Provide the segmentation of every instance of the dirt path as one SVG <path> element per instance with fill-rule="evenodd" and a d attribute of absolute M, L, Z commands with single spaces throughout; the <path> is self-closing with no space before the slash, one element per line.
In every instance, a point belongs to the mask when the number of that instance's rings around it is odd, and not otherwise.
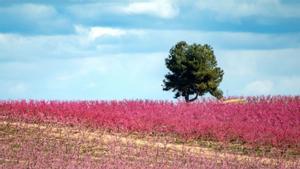
<path fill-rule="evenodd" d="M 179 152 L 183 150 L 187 152 L 192 153 L 196 155 L 199 154 L 203 155 L 209 159 L 217 160 L 216 157 L 226 159 L 233 159 L 241 162 L 246 161 L 255 161 L 267 165 L 277 164 L 279 160 L 270 158 L 260 157 L 255 157 L 244 155 L 232 154 L 230 153 L 220 152 L 207 148 L 202 148 L 204 147 L 186 145 L 186 144 L 165 143 L 157 141 L 151 141 L 155 139 L 137 138 L 133 137 L 129 135 L 123 135 L 119 133 L 105 132 L 96 130 L 92 131 L 87 129 L 88 130 L 83 130 L 79 128 L 75 127 L 63 126 L 52 124 L 37 124 L 20 122 L 16 122 L 0 121 L 0 125 L 6 125 L 11 127 L 15 127 L 27 129 L 36 129 L 45 131 L 43 134 L 53 137 L 59 138 L 66 137 L 73 139 L 84 138 L 86 141 L 99 140 L 104 143 L 108 143 L 113 141 L 117 141 L 117 142 L 125 145 L 129 143 L 142 147 L 145 146 L 149 146 L 157 148 L 167 149 L 171 151 Z M 285 160 L 285 164 L 291 164 L 295 161 Z"/>

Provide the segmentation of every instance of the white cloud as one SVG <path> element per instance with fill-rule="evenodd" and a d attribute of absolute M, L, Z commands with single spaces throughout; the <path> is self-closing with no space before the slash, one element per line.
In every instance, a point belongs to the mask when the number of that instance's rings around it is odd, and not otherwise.
<path fill-rule="evenodd" d="M 230 74 L 230 76 L 243 77 L 252 77 L 258 74 L 265 75 L 270 75 L 275 73 L 287 73 L 290 69 L 291 73 L 298 73 L 294 70 L 298 68 L 298 63 L 300 60 L 299 56 L 300 48 L 287 48 L 285 49 L 254 49 L 234 50 L 230 49 L 220 50 L 215 51 L 217 58 L 219 61 L 219 65 L 225 69 L 226 74 Z"/>
<path fill-rule="evenodd" d="M 90 40 L 94 40 L 100 37 L 106 36 L 119 37 L 123 35 L 126 35 L 127 33 L 128 32 L 123 29 L 114 28 L 106 27 L 91 27 L 89 28 L 78 25 L 76 25 L 75 28 L 76 32 L 80 34 L 84 34 L 87 35 Z"/>
<path fill-rule="evenodd" d="M 110 28 L 96 27 L 92 27 L 89 33 L 89 36 L 93 39 L 95 39 L 99 37 L 107 35 L 110 36 L 116 36 L 118 37 L 126 34 L 126 32 L 124 30 L 120 29 Z"/>
<path fill-rule="evenodd" d="M 150 15 L 166 19 L 174 18 L 175 17 L 179 14 L 179 10 L 177 6 L 175 5 L 174 1 L 170 0 L 147 0 L 149 1 L 145 1 L 139 2 L 140 1 L 134 2 L 132 2 L 126 6 L 117 8 L 119 10 L 122 12 L 129 14 L 143 14 Z"/>
<path fill-rule="evenodd" d="M 163 94 L 170 94 L 170 99 L 172 94 L 162 92 L 160 87 L 164 75 L 167 71 L 164 64 L 164 58 L 168 55 L 168 51 L 178 40 L 185 39 L 191 42 L 213 44 L 219 65 L 225 70 L 223 85 L 225 93 L 228 89 L 230 95 L 253 94 L 292 94 L 299 93 L 297 86 L 299 82 L 299 68 L 298 68 L 300 48 L 282 48 L 281 44 L 289 46 L 297 45 L 297 34 L 282 34 L 277 36 L 268 34 L 222 32 L 211 32 L 176 30 L 138 30 L 111 28 L 107 30 L 121 30 L 121 34 L 112 31 L 102 32 L 102 27 L 78 27 L 76 35 L 44 36 L 24 36 L 16 34 L 0 34 L 0 59 L 5 61 L 0 63 L 0 79 L 5 82 L 10 80 L 9 85 L 0 86 L 5 96 L 10 96 L 8 89 L 13 86 L 21 91 L 23 85 L 15 86 L 17 80 L 26 83 L 27 90 L 24 94 L 31 93 L 31 97 L 38 93 L 41 97 L 44 92 L 53 97 L 70 98 L 84 96 L 107 98 L 117 97 L 122 98 L 137 98 L 141 96 L 156 98 L 163 98 Z M 254 45 L 258 46 L 271 42 L 281 49 L 253 49 Z M 101 30 L 94 40 L 90 40 L 93 30 Z M 249 49 L 232 49 L 231 46 L 236 47 L 237 45 L 253 47 Z M 18 62 L 27 64 L 14 64 Z"/>
<path fill-rule="evenodd" d="M 233 49 L 219 50 L 215 51 L 219 65 L 225 72 L 221 86 L 226 95 L 248 95 L 273 94 L 277 95 L 279 94 L 283 95 L 288 94 L 300 94 L 300 88 L 296 85 L 300 86 L 300 70 L 298 64 L 300 60 L 299 56 L 300 48 L 287 48 L 285 49 L 263 49 L 231 50 Z"/>
<path fill-rule="evenodd" d="M 268 80 L 257 80 L 259 81 L 254 81 L 249 84 L 245 87 L 244 94 L 249 95 L 270 95 L 273 89 L 274 85 L 272 81 Z"/>
<path fill-rule="evenodd" d="M 300 83 L 300 77 L 298 76 L 288 76 L 290 75 L 282 76 L 278 76 L 275 75 L 271 76 L 265 78 L 268 80 L 261 80 L 253 81 L 246 85 L 241 92 L 242 94 L 247 95 L 299 95 L 300 93 L 300 87 L 299 89 Z"/>
<path fill-rule="evenodd" d="M 27 3 L 14 3 L 10 5 L 0 6 L 0 22 L 5 25 L 4 28 L 6 27 L 9 28 L 9 31 L 23 33 L 29 33 L 36 34 L 34 33 L 53 34 L 68 33 L 72 31 L 72 27 L 71 22 L 69 17 L 60 14 L 54 6 L 41 4 Z"/>
<path fill-rule="evenodd" d="M 17 12 L 21 12 L 20 11 L 25 14 L 26 14 L 25 17 L 28 16 L 30 16 L 32 18 L 47 18 L 55 16 L 57 14 L 56 9 L 51 6 L 44 5 L 32 4 L 23 4 L 25 5 L 21 5 L 19 11 Z"/>
<path fill-rule="evenodd" d="M 89 2 L 85 3 L 75 3 L 68 6 L 66 6 L 66 11 L 73 16 L 76 16 L 77 18 L 84 19 L 92 19 L 92 18 L 96 19 L 99 17 L 101 17 L 101 14 L 110 13 L 114 11 L 114 7 L 115 7 L 117 3 L 109 2 L 104 2 L 106 3 L 100 2 Z"/>
<path fill-rule="evenodd" d="M 77 72 L 78 76 L 85 76 L 91 73 L 95 73 L 100 76 L 105 75 L 112 76 L 116 73 L 118 74 L 123 72 L 127 72 L 127 75 L 137 78 L 135 76 L 140 74 L 142 69 L 145 74 L 150 72 L 154 73 L 158 71 L 163 67 L 164 63 L 164 59 L 167 53 L 142 53 L 122 54 L 118 54 L 100 57 L 98 56 L 93 56 L 74 60 L 76 61 L 72 63 L 77 66 Z"/>
<path fill-rule="evenodd" d="M 61 58 L 84 57 L 101 55 L 102 56 L 113 53 L 118 53 L 155 52 L 166 52 L 177 42 L 184 39 L 191 43 L 207 43 L 213 46 L 217 55 L 221 57 L 226 56 L 231 57 L 250 56 L 297 56 L 300 48 L 299 33 L 283 34 L 276 35 L 272 34 L 253 33 L 241 32 L 237 33 L 231 32 L 211 32 L 201 31 L 179 30 L 161 30 L 139 29 L 124 29 L 108 27 L 85 27 L 79 25 L 75 26 L 76 34 L 70 35 L 47 35 L 25 36 L 17 34 L 0 34 L 0 52 L 1 50 L 0 60 L 26 60 L 46 58 Z"/>
<path fill-rule="evenodd" d="M 27 3 L 23 3 L 25 4 L 16 4 L 11 6 L 5 7 L 0 7 L 0 12 L 7 13 L 14 15 L 16 14 L 22 17 L 21 19 L 24 18 L 28 19 L 26 20 L 31 20 L 33 21 L 37 19 L 44 19 L 53 17 L 57 15 L 57 12 L 55 8 L 51 6 L 47 5 L 35 4 Z"/>
<path fill-rule="evenodd" d="M 94 19 L 98 17 L 102 17 L 108 14 L 116 14 L 139 15 L 147 15 L 156 17 L 164 19 L 168 19 L 176 17 L 179 13 L 178 0 L 131 0 L 128 2 L 124 1 L 116 2 L 96 2 L 80 4 L 74 4 L 67 7 L 67 11 L 72 15 L 82 19 Z"/>
<path fill-rule="evenodd" d="M 56 90 L 60 90 L 65 92 L 75 90 L 79 92 L 82 90 L 90 94 L 89 98 L 97 98 L 97 93 L 99 98 L 113 99 L 138 98 L 154 98 L 155 96 L 159 98 L 163 97 L 157 93 L 162 92 L 161 88 L 162 80 L 164 73 L 164 59 L 167 53 L 136 53 L 134 54 L 122 54 L 103 56 L 104 57 L 97 56 L 82 58 L 75 58 L 62 61 L 64 66 L 65 64 L 66 69 L 63 69 L 63 73 L 57 72 L 56 76 L 52 76 L 49 80 L 48 91 Z M 63 79 L 58 81 L 57 80 L 63 77 Z M 169 94 L 168 92 L 163 94 Z M 70 79 L 68 75 L 70 75 Z"/>
<path fill-rule="evenodd" d="M 88 42 L 94 41 L 95 40 L 99 38 L 105 37 L 118 38 L 122 36 L 131 36 L 129 35 L 138 36 L 142 36 L 145 34 L 144 30 L 130 29 L 124 29 L 108 27 L 101 27 L 97 26 L 93 27 L 86 27 L 79 25 L 75 25 L 75 30 L 78 36 L 80 36 L 82 40 L 88 40 Z"/>
<path fill-rule="evenodd" d="M 299 17 L 300 15 L 300 4 L 285 4 L 279 0 L 221 0 L 217 2 L 214 0 L 199 0 L 197 4 L 198 8 L 201 10 L 209 10 L 214 12 L 218 14 L 218 17 L 230 17 L 237 18 L 250 16 L 269 17 L 282 17 L 286 18 L 291 17 Z"/>
<path fill-rule="evenodd" d="M 250 56 L 253 51 L 247 51 L 241 52 L 233 50 L 228 50 L 226 51 L 218 51 L 216 52 L 218 63 L 218 65 L 224 69 L 225 73 L 225 78 L 231 77 L 232 78 L 234 77 L 239 78 L 253 76 L 257 74 L 256 67 L 257 69 L 257 59 L 255 55 Z M 240 54 L 240 53 L 244 53 L 245 54 Z"/>

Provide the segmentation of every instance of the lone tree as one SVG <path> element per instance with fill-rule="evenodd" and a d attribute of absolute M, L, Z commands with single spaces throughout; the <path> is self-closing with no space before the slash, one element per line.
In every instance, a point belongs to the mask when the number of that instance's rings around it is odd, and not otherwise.
<path fill-rule="evenodd" d="M 165 59 L 166 66 L 170 71 L 165 76 L 163 88 L 164 91 L 172 90 L 175 94 L 175 98 L 182 96 L 184 97 L 186 102 L 190 102 L 196 100 L 198 97 L 203 95 L 208 92 L 213 96 L 220 100 L 223 96 L 223 93 L 218 87 L 223 77 L 224 71 L 219 67 L 217 67 L 217 63 L 212 47 L 206 44 L 203 45 L 199 44 L 195 44 L 189 45 L 184 41 L 179 42 L 173 47 L 170 50 L 168 58 Z M 191 95 L 194 98 L 190 98 Z"/>

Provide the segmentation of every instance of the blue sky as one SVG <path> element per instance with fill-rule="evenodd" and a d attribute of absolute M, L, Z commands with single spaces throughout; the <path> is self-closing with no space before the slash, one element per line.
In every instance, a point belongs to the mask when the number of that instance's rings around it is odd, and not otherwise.
<path fill-rule="evenodd" d="M 164 64 L 164 60 L 168 55 L 168 51 L 176 42 L 184 40 L 190 43 L 207 43 L 213 47 L 220 67 L 224 69 L 225 74 L 220 87 L 224 92 L 225 96 L 232 95 L 300 95 L 300 1 L 296 0 L 221 0 L 217 2 L 213 0 L 120 0 L 113 1 L 91 0 L 84 1 L 80 0 L 54 0 L 50 1 L 42 0 L 0 0 L 0 99 L 58 99 L 62 100 L 95 99 L 173 99 L 173 93 L 162 91 L 162 81 L 167 71 Z"/>

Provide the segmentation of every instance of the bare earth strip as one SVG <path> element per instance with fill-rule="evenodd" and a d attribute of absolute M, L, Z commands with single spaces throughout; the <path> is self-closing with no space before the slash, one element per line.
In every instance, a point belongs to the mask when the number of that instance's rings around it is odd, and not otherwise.
<path fill-rule="evenodd" d="M 142 147 L 146 146 L 164 149 L 168 149 L 170 151 L 179 152 L 183 150 L 190 153 L 195 154 L 195 156 L 199 154 L 204 155 L 206 158 L 214 160 L 231 159 L 236 160 L 241 162 L 246 161 L 252 161 L 266 165 L 272 165 L 278 163 L 278 159 L 275 159 L 263 157 L 255 157 L 244 155 L 234 154 L 222 152 L 218 152 L 214 150 L 197 146 L 192 146 L 184 144 L 166 143 L 161 142 L 157 141 L 152 141 L 151 139 L 135 138 L 128 135 L 123 135 L 119 133 L 106 132 L 94 130 L 93 131 L 89 130 L 84 130 L 74 127 L 56 125 L 52 125 L 50 127 L 45 124 L 37 124 L 20 122 L 16 122 L 0 121 L 0 125 L 8 125 L 14 127 L 18 127 L 30 129 L 38 129 L 45 130 L 44 134 L 45 134 L 51 137 L 59 138 L 67 136 L 69 138 L 73 139 L 77 139 L 84 136 L 85 141 L 100 140 L 104 143 L 109 143 L 113 141 L 119 141 L 117 142 L 125 145 L 129 143 L 138 146 Z M 284 163 L 288 165 L 292 165 L 295 161 L 289 160 L 285 160 Z M 220 159 L 216 159 L 216 154 Z"/>

